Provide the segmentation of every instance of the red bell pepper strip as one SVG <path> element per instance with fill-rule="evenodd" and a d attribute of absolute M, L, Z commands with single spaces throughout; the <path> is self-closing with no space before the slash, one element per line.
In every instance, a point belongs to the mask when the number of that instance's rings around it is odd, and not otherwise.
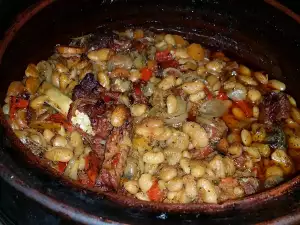
<path fill-rule="evenodd" d="M 151 70 L 146 67 L 144 68 L 143 68 L 140 70 L 141 74 L 141 79 L 144 81 L 149 81 L 153 73 L 152 74 L 152 70 Z"/>
<path fill-rule="evenodd" d="M 156 54 L 155 58 L 157 62 L 161 62 L 168 61 L 173 59 L 173 57 L 168 49 L 166 49 L 166 50 L 158 52 L 156 52 Z"/>
<path fill-rule="evenodd" d="M 10 118 L 12 121 L 15 117 L 15 116 L 17 109 L 27 108 L 29 104 L 29 101 L 21 98 L 18 98 L 14 96 L 13 95 L 10 99 Z"/>
<path fill-rule="evenodd" d="M 98 172 L 99 159 L 94 155 L 93 155 L 90 153 L 89 155 L 85 157 L 85 169 L 87 172 L 88 178 L 89 176 L 89 181 L 88 185 L 90 186 L 94 186 L 94 184 L 95 184 Z"/>
<path fill-rule="evenodd" d="M 216 98 L 220 100 L 227 100 L 228 98 L 227 94 L 222 90 L 220 90 Z"/>
<path fill-rule="evenodd" d="M 242 101 L 235 101 L 235 104 L 240 108 L 241 108 L 244 113 L 245 113 L 246 117 L 251 118 L 252 116 L 252 110 L 249 106 L 246 101 L 240 100 Z"/>
<path fill-rule="evenodd" d="M 67 163 L 65 162 L 58 162 L 58 171 L 61 173 L 63 173 L 65 170 L 67 166 Z"/>
<path fill-rule="evenodd" d="M 207 87 L 204 87 L 204 91 L 206 95 L 208 100 L 209 100 L 213 99 L 213 95 L 212 94 Z"/>
<path fill-rule="evenodd" d="M 159 187 L 158 182 L 156 179 L 153 184 L 149 190 L 148 189 L 147 194 L 150 200 L 153 201 L 158 202 L 162 201 L 163 198 L 163 194 Z"/>
<path fill-rule="evenodd" d="M 56 114 L 53 114 L 46 120 L 51 121 L 57 123 L 59 123 L 66 129 L 70 132 L 72 132 L 74 129 L 73 125 L 69 122 L 67 121 L 63 115 L 59 113 L 54 113 Z"/>

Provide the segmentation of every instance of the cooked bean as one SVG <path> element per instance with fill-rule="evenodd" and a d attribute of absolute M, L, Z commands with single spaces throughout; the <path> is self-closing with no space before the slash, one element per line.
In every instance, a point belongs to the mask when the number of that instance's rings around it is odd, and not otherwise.
<path fill-rule="evenodd" d="M 167 194 L 167 198 L 170 200 L 172 200 L 177 196 L 178 192 L 173 192 L 169 191 Z"/>
<path fill-rule="evenodd" d="M 291 148 L 300 149 L 300 137 L 296 136 L 291 136 L 290 138 L 289 136 L 288 143 L 289 148 Z"/>
<path fill-rule="evenodd" d="M 251 157 L 254 162 L 260 161 L 261 160 L 261 156 L 257 147 L 245 147 L 243 148 L 246 153 Z"/>
<path fill-rule="evenodd" d="M 71 149 L 63 147 L 53 147 L 44 153 L 45 158 L 46 158 L 52 161 L 68 162 L 73 156 L 73 151 Z"/>
<path fill-rule="evenodd" d="M 126 121 L 129 113 L 127 108 L 123 105 L 118 105 L 114 110 L 112 113 L 111 118 L 111 124 L 115 127 L 119 127 L 123 125 Z"/>
<path fill-rule="evenodd" d="M 239 197 L 243 197 L 244 195 L 244 189 L 243 188 L 238 186 L 239 187 L 234 187 L 233 191 L 236 196 Z"/>
<path fill-rule="evenodd" d="M 170 114 L 174 113 L 175 111 L 176 113 L 177 107 L 177 98 L 173 95 L 169 95 L 167 98 L 167 103 L 166 101 L 167 108 L 167 112 Z"/>
<path fill-rule="evenodd" d="M 255 142 L 263 142 L 265 140 L 266 136 L 266 131 L 264 127 L 258 124 L 253 124 L 252 127 L 252 141 Z"/>
<path fill-rule="evenodd" d="M 36 134 L 32 134 L 32 136 L 31 134 L 29 138 L 36 143 L 40 145 L 44 144 L 43 143 L 42 139 L 40 138 L 42 137 Z"/>
<path fill-rule="evenodd" d="M 241 136 L 240 134 L 236 132 L 233 132 L 231 133 L 227 136 L 227 140 L 229 144 L 238 143 L 242 142 L 241 141 Z"/>
<path fill-rule="evenodd" d="M 241 133 L 241 139 L 244 145 L 247 146 L 251 145 L 252 141 L 251 133 L 247 130 L 245 129 L 243 129 Z"/>
<path fill-rule="evenodd" d="M 256 102 L 260 100 L 262 96 L 260 92 L 258 90 L 254 89 L 250 89 L 248 92 L 248 98 L 251 100 L 249 101 Z"/>
<path fill-rule="evenodd" d="M 259 118 L 259 107 L 255 106 L 254 106 L 252 110 L 253 114 L 253 117 L 257 119 Z"/>
<path fill-rule="evenodd" d="M 224 67 L 225 66 L 225 62 L 224 62 L 220 60 L 215 60 L 208 62 L 205 67 L 206 67 L 207 70 L 212 73 L 220 73 Z"/>
<path fill-rule="evenodd" d="M 159 164 L 163 162 L 165 158 L 164 159 L 164 154 L 161 152 L 148 152 L 144 154 L 143 159 L 144 162 L 150 164 Z"/>
<path fill-rule="evenodd" d="M 171 166 L 166 166 L 168 167 L 163 167 L 160 172 L 159 175 L 160 179 L 165 180 L 163 181 L 168 181 L 176 177 L 177 176 L 177 172 L 176 168 L 175 168 Z"/>
<path fill-rule="evenodd" d="M 241 65 L 239 67 L 239 71 L 242 75 L 251 76 L 251 71 L 247 66 Z"/>
<path fill-rule="evenodd" d="M 138 181 L 139 186 L 141 190 L 145 193 L 150 189 L 153 184 L 152 175 L 150 174 L 142 174 Z"/>
<path fill-rule="evenodd" d="M 246 119 L 246 115 L 245 114 L 241 109 L 237 107 L 233 107 L 232 110 L 233 115 L 239 120 L 244 120 Z"/>
<path fill-rule="evenodd" d="M 124 183 L 124 187 L 129 193 L 134 195 L 138 193 L 139 189 L 138 182 L 133 180 L 132 181 L 128 181 Z"/>
<path fill-rule="evenodd" d="M 103 72 L 99 72 L 97 77 L 99 82 L 102 86 L 108 90 L 110 89 L 110 79 L 107 74 Z"/>
<path fill-rule="evenodd" d="M 164 39 L 166 42 L 166 43 L 171 45 L 174 46 L 176 45 L 175 38 L 174 40 L 173 35 L 169 34 L 166 34 L 164 38 Z"/>
<path fill-rule="evenodd" d="M 183 151 L 182 153 L 182 157 L 190 159 L 192 157 L 190 153 L 188 152 L 190 151 Z"/>
<path fill-rule="evenodd" d="M 240 75 L 239 77 L 240 81 L 241 81 L 246 84 L 249 85 L 253 86 L 257 86 L 258 85 L 257 81 L 253 79 L 254 78 L 250 76 Z"/>
<path fill-rule="evenodd" d="M 168 139 L 166 143 L 169 147 L 178 149 L 183 150 L 187 149 L 188 147 L 189 142 L 189 138 L 187 134 L 184 133 L 179 131 L 174 131 L 176 132 L 172 132 L 172 134 L 170 138 Z"/>
<path fill-rule="evenodd" d="M 252 143 L 252 145 L 250 146 L 256 147 L 258 150 L 261 156 L 266 157 L 266 158 L 270 156 L 271 150 L 269 146 L 270 145 L 259 143 Z"/>
<path fill-rule="evenodd" d="M 211 75 L 207 77 L 206 80 L 211 87 L 212 87 L 219 81 L 218 77 L 214 75 Z"/>
<path fill-rule="evenodd" d="M 291 109 L 291 115 L 294 121 L 296 121 L 299 125 L 300 123 L 300 113 L 298 109 L 293 107 Z"/>
<path fill-rule="evenodd" d="M 55 135 L 51 130 L 47 129 L 45 129 L 43 133 L 43 135 L 44 137 L 48 144 L 49 143 L 50 143 L 51 140 Z"/>
<path fill-rule="evenodd" d="M 17 96 L 17 95 L 22 93 L 25 89 L 24 84 L 23 86 L 22 82 L 18 81 L 15 81 L 11 82 L 8 88 L 7 93 L 6 95 L 9 96 Z M 6 103 L 8 103 L 7 101 Z"/>
<path fill-rule="evenodd" d="M 199 66 L 197 69 L 197 74 L 200 76 L 205 76 L 206 74 L 206 68 L 203 66 Z"/>
<path fill-rule="evenodd" d="M 86 52 L 86 49 L 84 48 L 79 47 L 67 46 L 62 46 L 58 45 L 60 46 L 56 46 L 56 51 L 59 53 L 64 55 L 65 53 L 68 57 L 70 55 L 82 54 Z"/>
<path fill-rule="evenodd" d="M 286 85 L 283 83 L 277 80 L 269 80 L 268 85 L 270 87 L 276 90 L 283 91 L 286 89 Z"/>
<path fill-rule="evenodd" d="M 220 178 L 224 178 L 226 174 L 225 167 L 222 157 L 219 155 L 216 156 L 210 161 L 208 165 L 210 169 L 211 168 L 214 171 L 216 176 Z"/>
<path fill-rule="evenodd" d="M 109 58 L 110 53 L 110 49 L 106 48 L 102 48 L 104 49 L 95 50 L 97 51 L 92 51 L 87 54 L 88 58 L 94 61 L 107 61 Z"/>
<path fill-rule="evenodd" d="M 191 175 L 195 177 L 195 178 L 199 178 L 203 176 L 204 176 L 205 172 L 205 167 L 203 165 L 199 164 L 191 164 Z"/>
<path fill-rule="evenodd" d="M 175 86 L 176 80 L 174 76 L 170 75 L 166 77 L 158 84 L 158 87 L 163 90 L 167 90 Z"/>
<path fill-rule="evenodd" d="M 228 152 L 235 157 L 237 157 L 241 155 L 242 153 L 242 145 L 239 143 L 234 143 L 228 148 Z"/>
<path fill-rule="evenodd" d="M 274 176 L 278 176 L 282 177 L 284 175 L 283 171 L 280 167 L 276 166 L 270 166 L 272 167 L 268 167 L 265 173 L 265 176 L 268 177 Z"/>
<path fill-rule="evenodd" d="M 267 84 L 268 82 L 268 76 L 263 74 L 262 72 L 254 72 L 254 75 L 257 80 L 262 84 Z"/>
<path fill-rule="evenodd" d="M 131 114 L 136 117 L 143 115 L 146 111 L 147 110 L 147 106 L 144 104 L 135 104 L 131 106 L 130 111 L 131 109 Z"/>
<path fill-rule="evenodd" d="M 197 192 L 196 181 L 195 181 L 193 176 L 189 175 L 187 175 L 183 177 L 183 182 L 185 189 L 185 193 L 188 198 L 190 198 L 190 201 L 193 201 L 197 196 Z"/>
<path fill-rule="evenodd" d="M 31 101 L 30 102 L 30 107 L 34 109 L 38 109 L 38 108 L 42 107 L 45 102 L 46 101 L 48 100 L 48 96 L 44 95 L 41 95 L 37 97 Z"/>
<path fill-rule="evenodd" d="M 183 131 L 191 137 L 192 143 L 195 147 L 199 148 L 204 147 L 208 145 L 209 139 L 207 134 L 205 130 L 198 124 L 194 122 L 187 122 L 183 124 Z"/>
<path fill-rule="evenodd" d="M 300 125 L 293 120 L 294 119 L 289 118 L 288 117 L 285 121 L 288 128 L 292 128 L 292 129 L 300 127 L 298 126 Z"/>
<path fill-rule="evenodd" d="M 183 171 L 187 174 L 190 174 L 191 169 L 190 168 L 189 162 L 190 160 L 186 158 L 182 158 L 180 161 L 180 166 Z"/>
<path fill-rule="evenodd" d="M 204 84 L 200 81 L 196 81 L 194 82 L 187 82 L 182 85 L 182 87 L 183 91 L 187 93 L 188 94 L 195 94 L 204 89 Z"/>
<path fill-rule="evenodd" d="M 61 63 L 57 63 L 56 66 L 57 71 L 61 73 L 67 73 L 69 70 L 66 66 Z"/>
<path fill-rule="evenodd" d="M 189 56 L 186 49 L 178 48 L 177 50 L 176 48 L 175 55 L 176 57 L 180 59 L 184 59 L 189 58 Z"/>
<path fill-rule="evenodd" d="M 157 137 L 162 134 L 163 134 L 165 130 L 163 126 L 163 122 L 162 120 L 157 118 L 153 118 L 149 117 L 149 118 L 144 119 L 141 123 L 137 125 L 135 130 L 136 134 L 146 137 Z"/>
<path fill-rule="evenodd" d="M 204 99 L 205 97 L 206 96 L 204 91 L 199 91 L 199 92 L 195 94 L 191 94 L 189 97 L 189 100 L 192 102 L 196 103 Z"/>
<path fill-rule="evenodd" d="M 140 200 L 145 201 L 150 201 L 147 194 L 146 194 L 142 192 L 139 192 L 135 194 L 135 197 Z"/>
<path fill-rule="evenodd" d="M 197 188 L 201 190 L 200 191 L 201 199 L 206 203 L 217 203 L 218 196 L 216 190 L 215 186 L 208 180 L 203 178 L 200 178 L 197 182 Z"/>
<path fill-rule="evenodd" d="M 226 157 L 223 158 L 223 162 L 225 167 L 225 172 L 226 176 L 232 176 L 234 175 L 236 171 L 235 162 L 232 158 L 226 156 Z"/>
<path fill-rule="evenodd" d="M 83 146 L 83 141 L 81 136 L 79 132 L 77 131 L 73 131 L 70 136 L 70 142 L 73 147 L 82 146 Z"/>
<path fill-rule="evenodd" d="M 181 152 L 182 150 L 180 149 L 172 148 L 168 148 L 164 150 L 164 154 L 167 161 L 169 165 L 176 165 L 180 160 L 182 156 Z"/>
<path fill-rule="evenodd" d="M 273 160 L 280 165 L 285 166 L 290 166 L 292 164 L 291 160 L 284 150 L 276 149 L 271 155 L 271 159 Z"/>
<path fill-rule="evenodd" d="M 181 190 L 183 187 L 183 181 L 182 179 L 177 177 L 178 178 L 174 178 L 169 181 L 168 181 L 167 185 L 167 189 L 170 191 L 176 191 L 176 192 Z"/>
<path fill-rule="evenodd" d="M 52 143 L 54 147 L 64 147 L 66 146 L 68 142 L 67 142 L 66 138 L 63 137 L 59 135 L 57 136 L 53 139 Z"/>
<path fill-rule="evenodd" d="M 297 105 L 296 101 L 292 96 L 288 95 L 287 96 L 288 98 L 290 103 L 293 107 L 297 107 Z"/>

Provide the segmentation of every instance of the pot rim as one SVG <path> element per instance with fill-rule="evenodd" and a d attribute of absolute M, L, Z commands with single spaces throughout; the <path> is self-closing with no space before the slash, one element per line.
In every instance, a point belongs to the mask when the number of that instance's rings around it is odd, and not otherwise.
<path fill-rule="evenodd" d="M 240 200 L 230 200 L 220 204 L 210 204 L 206 203 L 196 204 L 179 204 L 163 203 L 147 202 L 109 192 L 105 193 L 96 193 L 94 189 L 84 188 L 92 191 L 96 194 L 99 194 L 106 197 L 110 200 L 121 205 L 133 208 L 136 208 L 158 212 L 193 213 L 209 213 L 207 214 L 222 212 L 229 209 L 248 209 L 253 207 L 253 204 L 263 204 L 292 190 L 299 186 L 300 182 L 300 175 L 297 175 L 296 177 L 274 188 L 252 195 L 246 197 Z M 58 201 L 55 199 L 28 186 L 23 185 L 22 179 L 18 178 L 15 173 L 7 168 L 4 164 L 0 163 L 0 176 L 7 182 L 28 197 L 34 200 L 56 212 L 60 212 L 67 216 L 72 218 L 80 222 L 88 224 L 99 224 L 99 219 L 105 222 L 111 223 L 115 223 L 115 221 L 105 220 L 92 214 Z M 35 15 L 43 9 L 54 2 L 56 0 L 42 0 L 28 8 L 17 16 L 14 23 L 6 32 L 3 39 L 0 43 L 0 64 L 5 51 L 17 32 Z M 28 155 L 28 151 L 25 153 L 26 148 L 18 139 L 5 119 L 1 108 L 0 113 L 0 121 L 16 147 L 24 153 L 30 158 L 34 157 Z M 292 18 L 300 24 L 300 16 L 275 0 L 263 0 L 268 4 L 276 8 Z M 72 185 L 79 189 L 83 190 L 82 186 L 61 176 L 54 170 L 45 165 L 39 165 L 40 168 L 47 169 L 46 171 L 55 177 L 58 178 L 68 185 Z M 6 175 L 16 176 L 15 179 L 7 179 Z M 36 164 L 38 162 L 32 162 Z"/>

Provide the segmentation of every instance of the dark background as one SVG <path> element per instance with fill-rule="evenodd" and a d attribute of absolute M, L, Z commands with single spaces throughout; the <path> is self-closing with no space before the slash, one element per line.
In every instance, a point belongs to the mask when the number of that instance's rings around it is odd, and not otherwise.
<path fill-rule="evenodd" d="M 35 207 L 35 203 L 31 200 L 25 199 L 22 194 L 16 193 L 15 190 L 10 188 L 7 184 L 0 181 L 0 225 L 14 224 L 27 225 L 31 224 L 54 225 L 60 225 L 75 224 L 71 222 L 64 221 L 54 215 L 46 215 L 44 209 L 39 207 Z M 7 29 L 17 14 L 38 0 L 0 0 L 0 41 L 4 33 L 2 32 Z M 295 12 L 300 14 L 300 0 L 280 0 L 278 1 L 287 6 Z M 260 1 L 258 0 L 248 0 L 251 1 Z M 16 203 L 18 204 L 16 207 Z"/>

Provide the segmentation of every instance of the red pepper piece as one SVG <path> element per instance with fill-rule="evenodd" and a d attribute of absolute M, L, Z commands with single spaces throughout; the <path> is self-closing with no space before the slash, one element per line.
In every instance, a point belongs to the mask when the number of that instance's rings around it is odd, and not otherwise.
<path fill-rule="evenodd" d="M 241 108 L 244 113 L 245 113 L 246 117 L 251 118 L 252 116 L 252 110 L 249 106 L 246 101 L 240 100 L 242 101 L 235 101 L 235 104 L 240 108 Z"/>
<path fill-rule="evenodd" d="M 111 101 L 111 97 L 106 95 L 104 95 L 103 99 L 105 103 L 106 101 L 106 103 Z"/>
<path fill-rule="evenodd" d="M 72 132 L 74 129 L 73 125 L 65 119 L 65 118 L 62 114 L 58 113 L 54 114 L 53 114 L 46 120 L 51 121 L 57 123 L 59 123 L 66 129 L 70 132 Z"/>
<path fill-rule="evenodd" d="M 15 116 L 17 109 L 27 108 L 29 104 L 29 101 L 21 98 L 18 98 L 14 96 L 13 95 L 10 99 L 10 118 L 12 121 L 15 117 Z"/>
<path fill-rule="evenodd" d="M 227 100 L 228 98 L 227 94 L 222 90 L 220 90 L 216 98 L 220 100 Z"/>
<path fill-rule="evenodd" d="M 134 91 L 136 95 L 141 95 L 142 93 L 142 91 L 140 85 L 135 85 L 134 87 Z"/>
<path fill-rule="evenodd" d="M 159 187 L 158 182 L 156 179 L 153 184 L 149 190 L 148 189 L 147 194 L 150 200 L 153 201 L 158 202 L 162 201 L 163 198 L 163 194 Z"/>
<path fill-rule="evenodd" d="M 212 94 L 207 87 L 204 87 L 204 91 L 206 95 L 208 100 L 209 100 L 213 99 L 213 95 Z"/>
<path fill-rule="evenodd" d="M 166 50 L 158 52 L 156 52 L 156 56 L 155 57 L 156 61 L 161 62 L 168 61 L 173 59 L 173 57 L 168 49 L 166 49 Z"/>
<path fill-rule="evenodd" d="M 58 171 L 61 173 L 63 173 L 65 170 L 67 166 L 67 163 L 65 162 L 58 162 Z"/>
<path fill-rule="evenodd" d="M 141 72 L 141 79 L 145 81 L 149 81 L 152 75 L 152 70 L 151 70 L 146 67 L 144 68 L 142 68 L 140 72 Z"/>

